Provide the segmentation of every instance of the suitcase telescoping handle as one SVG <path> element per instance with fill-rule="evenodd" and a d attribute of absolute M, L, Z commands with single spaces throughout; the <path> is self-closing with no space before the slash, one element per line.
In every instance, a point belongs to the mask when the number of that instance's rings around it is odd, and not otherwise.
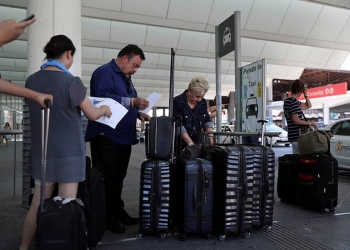
<path fill-rule="evenodd" d="M 49 99 L 45 99 L 44 104 L 45 102 L 46 108 L 42 108 L 41 113 L 42 119 L 41 117 L 42 123 L 42 127 L 41 125 L 42 131 L 42 143 L 41 141 L 42 147 L 41 170 L 41 193 L 40 198 L 41 196 L 40 211 L 44 211 L 45 188 L 46 184 L 46 175 L 47 147 L 48 137 L 49 125 L 49 121 L 51 105 L 51 100 Z M 45 115 L 46 112 L 46 117 Z"/>
<path fill-rule="evenodd" d="M 261 145 L 265 146 L 265 140 L 264 136 L 265 130 L 265 124 L 269 121 L 265 120 L 259 120 L 256 122 L 261 123 L 262 123 L 262 127 L 261 140 Z"/>

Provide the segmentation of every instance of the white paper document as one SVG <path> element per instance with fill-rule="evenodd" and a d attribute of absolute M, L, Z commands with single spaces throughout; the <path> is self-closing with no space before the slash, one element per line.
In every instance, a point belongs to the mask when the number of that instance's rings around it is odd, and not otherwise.
<path fill-rule="evenodd" d="M 112 114 L 110 118 L 103 116 L 100 118 L 95 121 L 99 122 L 107 125 L 113 128 L 115 128 L 122 118 L 124 117 L 128 110 L 126 108 L 116 101 L 110 98 L 89 97 L 89 99 L 94 107 L 98 108 L 103 105 L 110 107 Z"/>
<path fill-rule="evenodd" d="M 146 99 L 149 101 L 149 105 L 146 109 L 142 110 L 138 111 L 146 114 L 150 111 L 160 98 L 161 96 L 161 94 L 154 92 Z"/>

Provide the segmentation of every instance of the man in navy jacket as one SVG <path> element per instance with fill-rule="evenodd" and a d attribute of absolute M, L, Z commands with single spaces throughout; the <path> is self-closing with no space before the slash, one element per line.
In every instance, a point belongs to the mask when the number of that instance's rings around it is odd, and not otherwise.
<path fill-rule="evenodd" d="M 126 114 L 114 129 L 106 125 L 93 121 L 89 121 L 85 137 L 86 141 L 90 141 L 92 162 L 93 166 L 98 167 L 102 173 L 105 182 L 106 196 L 107 229 L 112 232 L 117 233 L 124 233 L 125 229 L 124 224 L 137 224 L 139 220 L 128 215 L 124 208 L 124 203 L 121 197 L 123 184 L 123 181 L 126 175 L 131 153 L 131 146 L 135 144 L 136 140 L 136 124 L 137 118 L 143 121 L 150 120 L 150 117 L 146 114 L 139 112 L 139 110 L 143 110 L 148 107 L 149 103 L 147 99 L 138 97 L 137 93 L 131 80 L 131 76 L 137 71 L 145 57 L 143 51 L 136 45 L 129 44 L 120 51 L 116 59 L 96 69 L 93 74 L 90 83 L 90 94 L 94 97 L 107 97 L 115 100 L 125 107 L 128 111 Z"/>

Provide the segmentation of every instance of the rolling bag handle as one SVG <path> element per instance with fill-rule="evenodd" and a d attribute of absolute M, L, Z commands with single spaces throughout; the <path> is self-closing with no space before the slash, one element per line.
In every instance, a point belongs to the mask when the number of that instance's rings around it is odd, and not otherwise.
<path fill-rule="evenodd" d="M 172 117 L 173 115 L 173 107 L 174 89 L 174 76 L 175 58 L 175 53 L 173 48 L 171 48 L 171 61 L 170 76 L 170 80 L 169 97 L 169 117 Z"/>
<path fill-rule="evenodd" d="M 261 123 L 262 123 L 262 127 L 261 138 L 261 145 L 265 146 L 265 140 L 264 136 L 265 130 L 265 124 L 269 121 L 265 120 L 259 120 L 256 122 Z M 271 145 L 272 147 L 272 144 Z"/>
<path fill-rule="evenodd" d="M 181 145 L 182 141 L 181 136 L 181 123 L 182 119 L 180 115 L 179 117 L 177 117 L 173 118 L 173 129 L 172 144 L 171 163 L 173 163 L 174 164 L 176 157 L 180 155 L 181 149 Z"/>
<path fill-rule="evenodd" d="M 40 211 L 44 211 L 44 202 L 45 194 L 46 174 L 47 153 L 48 132 L 49 130 L 49 120 L 51 104 L 51 100 L 47 98 L 44 102 L 46 105 L 46 109 L 42 108 L 41 112 L 42 116 L 42 143 L 41 141 L 42 146 L 42 150 L 41 169 L 41 193 L 40 198 L 41 200 L 40 205 Z M 46 117 L 45 115 L 46 112 Z"/>

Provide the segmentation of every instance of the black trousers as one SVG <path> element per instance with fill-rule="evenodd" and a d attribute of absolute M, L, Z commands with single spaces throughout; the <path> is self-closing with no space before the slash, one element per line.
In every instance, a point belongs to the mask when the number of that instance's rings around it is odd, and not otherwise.
<path fill-rule="evenodd" d="M 104 136 L 100 135 L 91 139 L 90 145 L 91 147 L 91 153 L 92 163 L 94 167 L 98 167 L 102 174 L 105 182 L 106 200 L 106 206 L 107 224 L 113 224 L 120 220 L 120 210 L 124 207 L 124 203 L 121 197 L 124 179 L 126 176 L 131 153 L 131 145 L 122 145 L 117 143 Z"/>

